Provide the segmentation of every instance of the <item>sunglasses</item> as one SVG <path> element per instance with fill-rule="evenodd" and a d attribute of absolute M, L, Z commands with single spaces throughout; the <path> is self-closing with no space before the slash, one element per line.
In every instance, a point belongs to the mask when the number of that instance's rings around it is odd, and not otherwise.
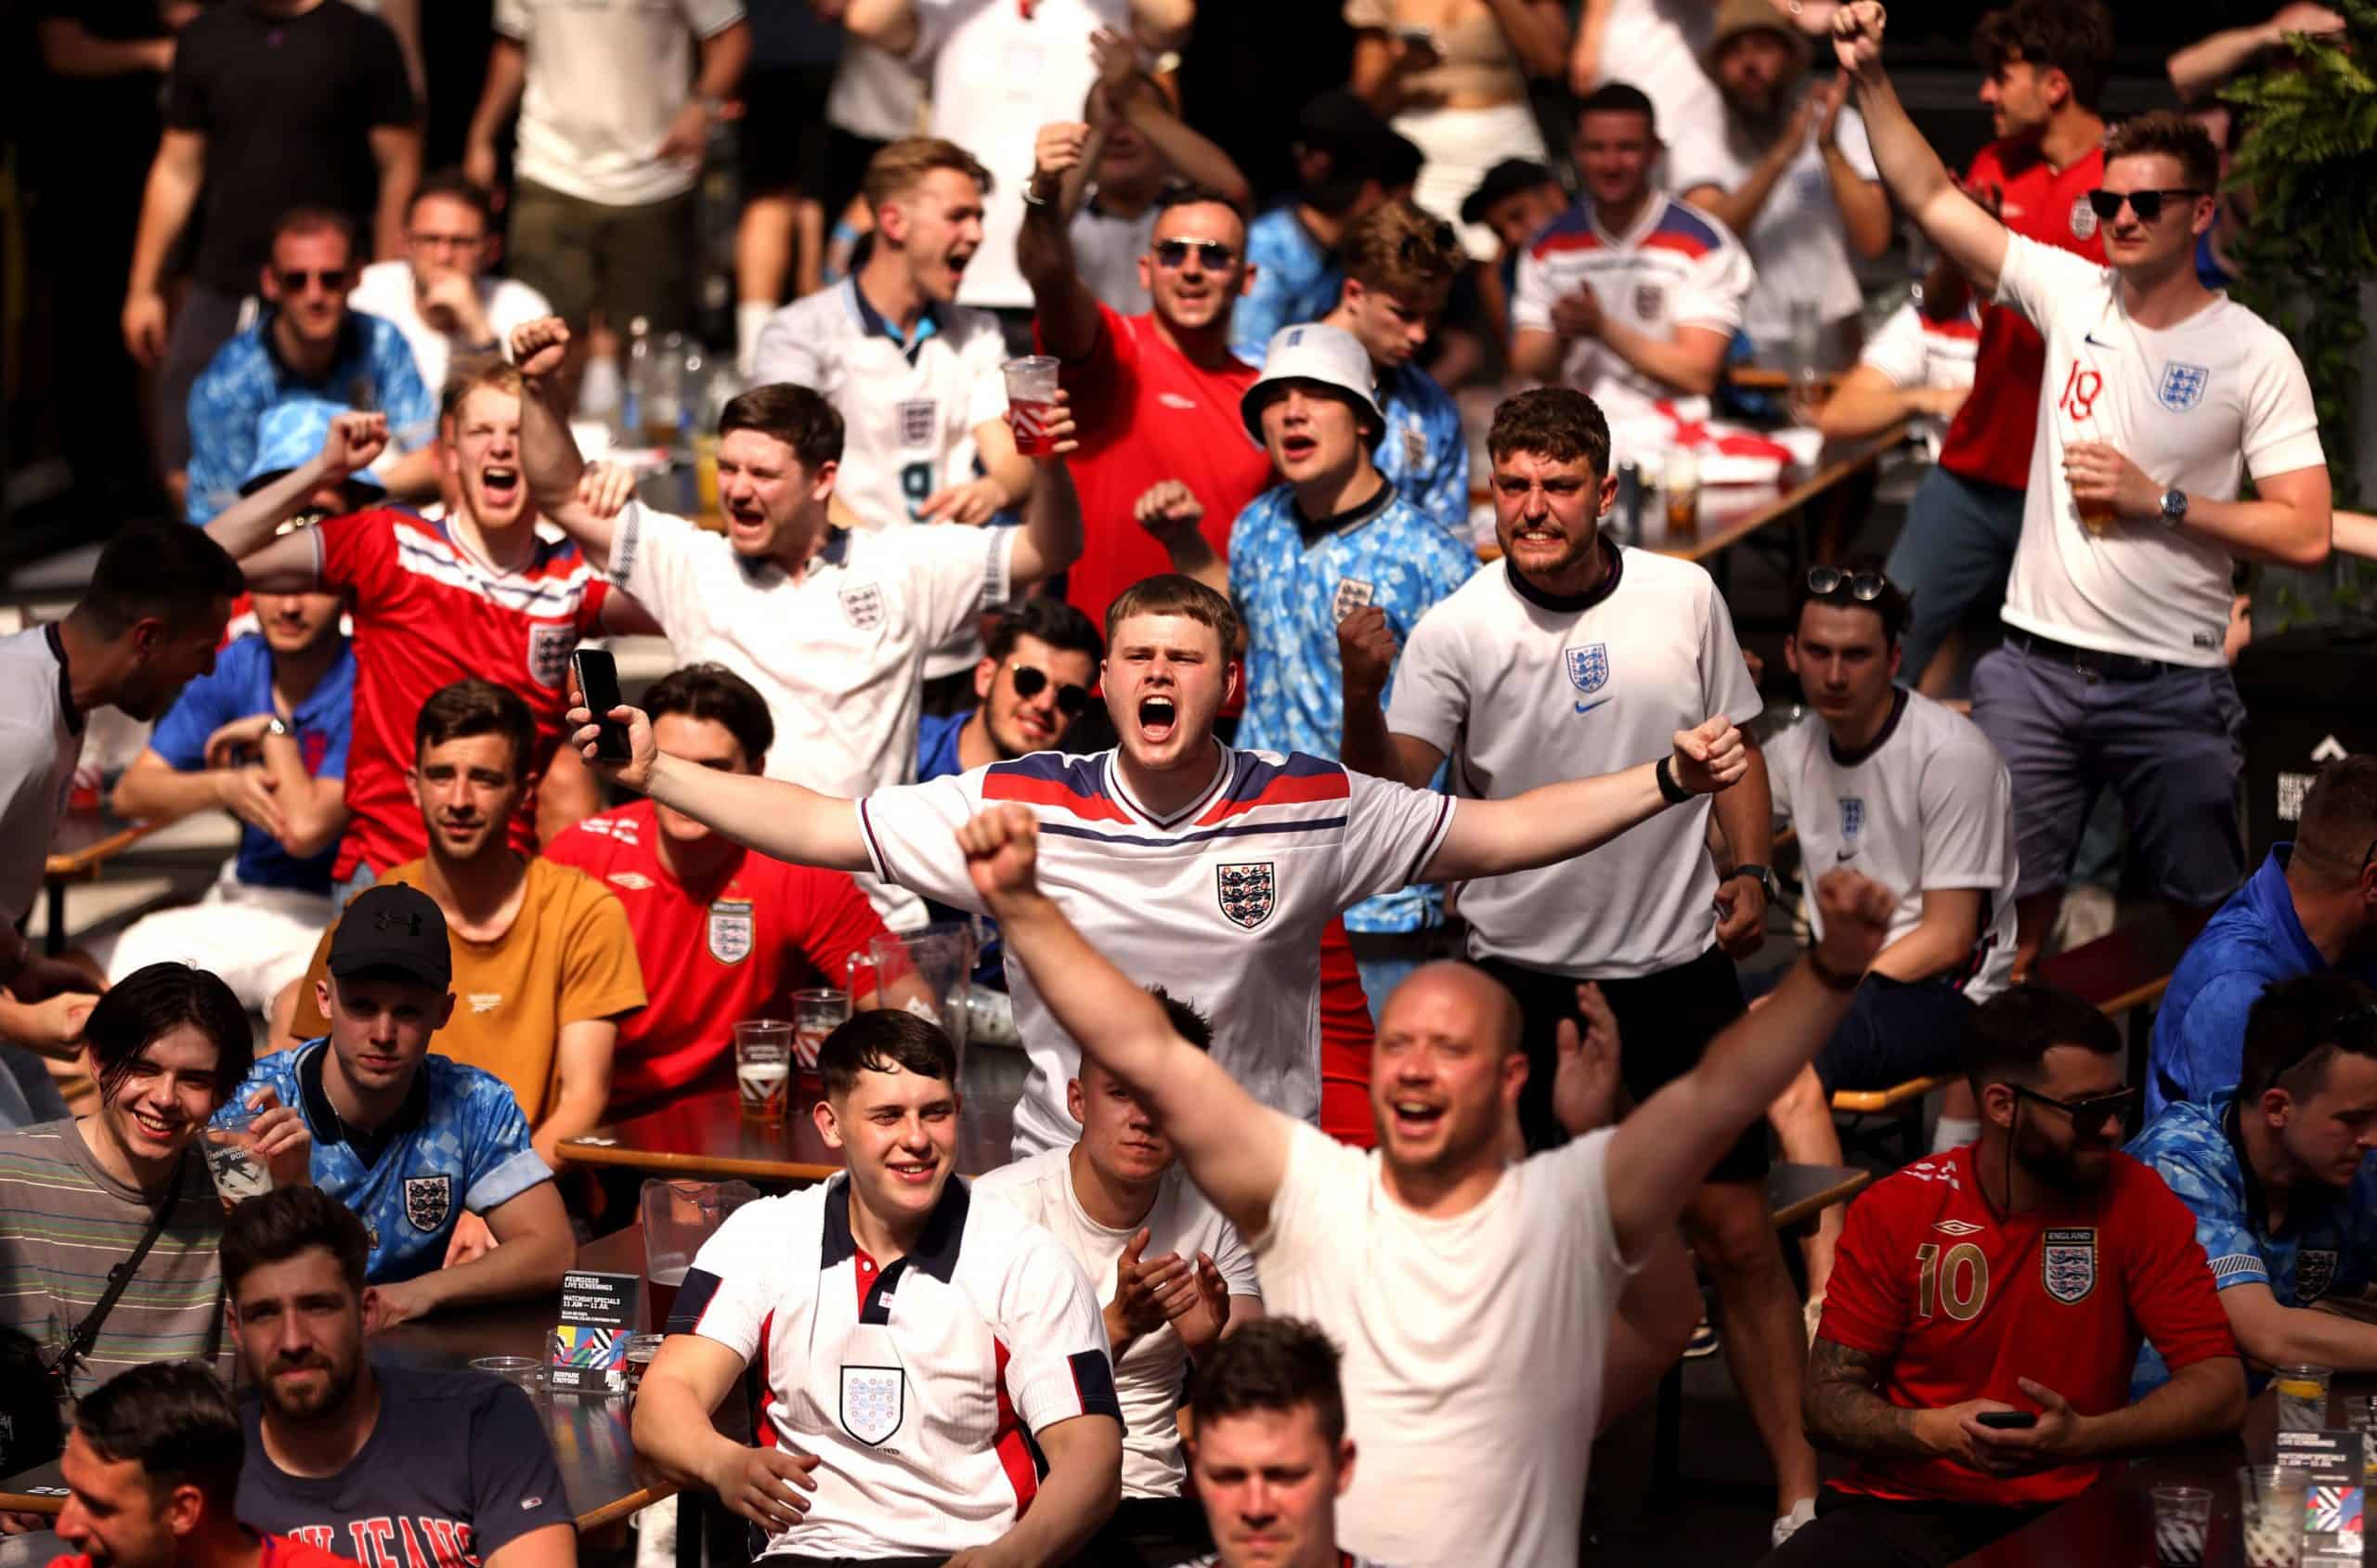
<path fill-rule="evenodd" d="M 1880 598 L 1891 586 L 1884 575 L 1868 570 L 1851 572 L 1834 565 L 1818 565 L 1810 569 L 1805 579 L 1807 590 L 1812 595 L 1823 597 L 1844 592 L 1860 603 L 1871 603 Z"/>
<path fill-rule="evenodd" d="M 1440 263 L 1453 249 L 1457 238 L 1456 231 L 1450 224 L 1439 221 L 1430 235 L 1414 234 L 1405 236 L 1398 245 L 1398 259 L 1406 266 L 1429 263 Z"/>
<path fill-rule="evenodd" d="M 2152 224 L 2163 214 L 2166 198 L 2187 197 L 2191 199 L 2207 193 L 2191 188 L 2148 188 L 2127 193 L 2098 188 L 2090 190 L 2086 196 L 2087 203 L 2098 220 L 2109 223 L 2116 218 L 2125 201 L 2142 223 Z"/>
<path fill-rule="evenodd" d="M 2059 1099 L 2018 1084 L 2008 1084 L 2018 1098 L 2031 1100 L 2064 1112 L 2071 1120 L 2075 1131 L 2102 1127 L 2108 1121 L 2124 1125 L 2138 1096 L 2137 1089 L 2129 1088 L 2068 1100 Z"/>
<path fill-rule="evenodd" d="M 314 270 L 286 269 L 277 272 L 276 277 L 279 286 L 285 292 L 293 293 L 304 292 L 310 282 L 328 292 L 341 291 L 346 287 L 349 276 L 348 268 Z"/>
<path fill-rule="evenodd" d="M 1041 669 L 1012 662 L 1009 667 L 1012 673 L 1014 688 L 1019 698 L 1027 701 L 1033 699 L 1051 681 L 1048 674 Z M 1055 703 L 1059 711 L 1068 718 L 1077 717 L 1086 708 L 1090 693 L 1085 686 L 1061 682 L 1056 689 Z"/>
<path fill-rule="evenodd" d="M 1153 249 L 1157 263 L 1166 269 L 1177 269 L 1185 265 L 1191 251 L 1195 251 L 1203 267 L 1213 270 L 1225 269 L 1235 262 L 1238 253 L 1230 246 L 1213 240 L 1189 240 L 1175 239 L 1157 242 Z"/>

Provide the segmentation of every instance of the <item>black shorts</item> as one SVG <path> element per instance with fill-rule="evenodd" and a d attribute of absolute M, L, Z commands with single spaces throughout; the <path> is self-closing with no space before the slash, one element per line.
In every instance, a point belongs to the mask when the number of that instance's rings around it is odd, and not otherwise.
<path fill-rule="evenodd" d="M 1621 1076 L 1629 1094 L 1637 1104 L 1697 1064 L 1709 1041 L 1746 1011 L 1734 965 L 1721 949 L 1712 948 L 1695 960 L 1669 970 L 1637 978 L 1603 979 L 1598 982 L 1618 1022 L 1621 1043 Z M 1523 1037 L 1530 1069 L 1519 1111 L 1529 1149 L 1550 1147 L 1566 1140 L 1551 1110 L 1551 1088 L 1556 1062 L 1556 1026 L 1563 1018 L 1576 1018 L 1575 980 L 1486 957 L 1479 964 L 1517 996 L 1523 1017 Z M 1745 1130 L 1709 1173 L 1709 1181 L 1762 1181 L 1771 1164 L 1768 1128 L 1762 1118 Z"/>
<path fill-rule="evenodd" d="M 745 112 L 736 126 L 741 178 L 746 197 L 796 191 L 819 202 L 829 228 L 860 188 L 867 162 L 886 144 L 851 134 L 825 121 L 825 102 L 835 72 L 832 65 L 760 68 L 747 74 L 740 92 Z"/>
<path fill-rule="evenodd" d="M 1186 1497 L 1124 1498 L 1086 1547 L 1072 1561 L 1072 1568 L 1176 1568 L 1210 1554 L 1214 1545 L 1201 1504 Z"/>

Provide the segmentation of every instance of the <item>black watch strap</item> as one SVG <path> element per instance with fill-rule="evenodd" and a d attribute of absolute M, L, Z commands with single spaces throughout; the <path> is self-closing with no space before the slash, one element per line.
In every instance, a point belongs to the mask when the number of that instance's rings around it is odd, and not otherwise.
<path fill-rule="evenodd" d="M 1693 798 L 1693 792 L 1682 785 L 1674 777 L 1672 755 L 1660 758 L 1655 768 L 1655 778 L 1663 799 L 1670 805 L 1682 804 Z"/>

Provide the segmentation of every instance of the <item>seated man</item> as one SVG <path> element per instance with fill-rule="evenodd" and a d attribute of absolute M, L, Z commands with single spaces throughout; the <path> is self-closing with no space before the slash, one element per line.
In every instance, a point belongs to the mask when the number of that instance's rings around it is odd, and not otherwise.
<path fill-rule="evenodd" d="M 2377 1272 L 2377 1168 L 2365 1158 L 2377 1145 L 2377 995 L 2346 975 L 2329 973 L 2275 982 L 2253 1007 L 2245 1033 L 2243 1075 L 2235 1095 L 2171 1103 L 2130 1143 L 2129 1153 L 2154 1168 L 2192 1213 L 2220 1301 L 2249 1368 L 2310 1363 L 2347 1372 L 2377 1372 L 2377 1326 L 2314 1306 L 2362 1294 Z M 2160 1386 L 2170 1374 L 2151 1345 L 2139 1354 L 2132 1396 Z M 2249 1369 L 2256 1392 L 2264 1377 Z"/>
<path fill-rule="evenodd" d="M 0 1323 L 50 1348 L 71 1394 L 81 1398 L 124 1369 L 161 1358 L 214 1360 L 220 1350 L 222 1283 L 217 1253 L 224 1216 L 199 1142 L 202 1129 L 249 1073 L 253 1048 L 247 1014 L 222 981 L 207 971 L 163 963 L 129 976 L 97 1000 L 85 1024 L 86 1056 L 101 1096 L 97 1110 L 85 1117 L 0 1133 Z M 250 1136 L 278 1182 L 305 1181 L 307 1140 L 295 1112 L 263 1095 Z M 124 1260 L 138 1259 L 119 1288 L 92 1259 Z"/>
<path fill-rule="evenodd" d="M 1107 1338 L 1088 1279 L 1055 1238 L 1003 1203 L 973 1200 L 968 1184 L 952 1180 L 959 1113 L 955 1050 L 938 1028 L 905 1012 L 882 1008 L 851 1018 L 825 1041 L 818 1064 L 826 1092 L 812 1111 L 821 1135 L 846 1159 L 848 1173 L 820 1186 L 745 1205 L 702 1246 L 678 1294 L 665 1341 L 643 1379 L 632 1415 L 636 1448 L 672 1483 L 712 1489 L 728 1510 L 762 1527 L 766 1555 L 817 1561 L 1067 1562 L 1114 1510 L 1120 1487 L 1121 1422 Z M 762 1379 L 763 1445 L 748 1447 L 713 1428 L 711 1412 L 749 1367 Z"/>
<path fill-rule="evenodd" d="M 1877 435 L 1902 420 L 1935 460 L 1951 421 L 1973 390 L 1981 329 L 1981 306 L 1968 278 L 1943 255 L 1924 275 L 1918 297 L 1909 299 L 1882 322 L 1864 346 L 1859 361 L 1834 387 L 1816 414 L 1816 428 L 1830 441 L 1846 441 Z M 1921 678 L 1924 670 L 1909 671 L 1910 680 Z"/>
<path fill-rule="evenodd" d="M 1188 1180 L 1160 1126 L 1128 1088 L 1090 1059 L 1067 1085 L 1069 1109 L 1083 1130 L 1079 1141 L 991 1171 L 973 1184 L 976 1194 L 1002 1198 L 1055 1235 L 1093 1279 L 1103 1309 L 1125 1428 L 1122 1504 L 1085 1556 L 1098 1564 L 1173 1562 L 1211 1544 L 1198 1505 L 1185 1495 L 1177 1412 L 1194 1357 L 1201 1382 L 1203 1356 L 1224 1335 L 1262 1315 L 1253 1259 L 1237 1232 Z M 1192 1006 L 1152 987 L 1176 1033 L 1201 1050 L 1212 1047 L 1211 1023 Z"/>
<path fill-rule="evenodd" d="M 526 780 L 534 724 L 525 702 L 508 689 L 475 678 L 440 689 L 421 709 L 415 724 L 415 759 L 408 782 L 428 837 L 428 856 L 389 868 L 378 880 L 419 888 L 441 910 L 452 947 L 452 990 L 464 1007 L 438 1020 L 440 1056 L 486 1069 L 509 1087 L 532 1129 L 537 1156 L 552 1166 L 555 1146 L 600 1122 L 608 1102 L 618 1017 L 648 1000 L 629 925 L 619 902 L 602 884 L 572 868 L 513 852 L 505 834 Z M 304 978 L 275 1010 L 284 1051 L 330 1034 L 328 961 L 344 917 L 319 940 Z"/>
<path fill-rule="evenodd" d="M 382 1290 L 365 1286 L 369 1240 L 361 1219 L 318 1188 L 275 1189 L 240 1205 L 225 1224 L 222 1256 L 231 1325 L 257 1389 L 240 1412 L 248 1445 L 238 1496 L 240 1517 L 252 1526 L 299 1539 L 357 1563 L 479 1564 L 486 1568 L 571 1568 L 578 1557 L 575 1523 L 546 1426 L 526 1393 L 487 1374 L 377 1364 L 363 1351 L 371 1298 Z"/>
<path fill-rule="evenodd" d="M 1322 1331 L 1300 1320 L 1279 1318 L 1252 1323 L 1200 1359 L 1190 1406 L 1197 1435 L 1188 1445 L 1198 1493 L 1217 1551 L 1201 1562 L 1215 1568 L 1372 1568 L 1368 1561 L 1341 1552 L 1336 1544 L 1335 1508 L 1353 1481 L 1357 1449 L 1346 1431 L 1345 1406 L 1339 1381 L 1339 1352 Z"/>
<path fill-rule="evenodd" d="M 701 1087 L 731 1087 L 733 1027 L 740 1019 L 786 1016 L 791 991 L 804 987 L 849 985 L 851 958 L 864 960 L 885 927 L 851 877 L 756 855 L 692 819 L 642 798 L 578 823 L 554 839 L 546 855 L 604 886 L 622 906 L 637 953 L 649 958 L 646 1005 L 619 1018 L 606 1119 L 616 1122 Z M 775 734 L 765 701 L 750 684 L 722 666 L 698 663 L 671 671 L 644 693 L 658 746 L 669 756 L 730 773 L 760 773 Z M 854 1006 L 874 1005 L 872 971 L 863 969 Z"/>
<path fill-rule="evenodd" d="M 403 335 L 422 382 L 434 396 L 441 394 L 455 356 L 498 356 L 513 328 L 552 313 L 543 295 L 525 281 L 490 274 L 499 236 L 489 194 L 456 169 L 428 175 L 414 190 L 406 215 L 406 257 L 365 265 L 346 299 L 350 309 L 389 322 Z"/>
<path fill-rule="evenodd" d="M 576 1255 L 569 1221 L 512 1091 L 489 1072 L 430 1051 L 433 1036 L 451 1019 L 455 1003 L 448 921 L 437 901 L 415 887 L 393 883 L 366 889 L 349 905 L 330 938 L 325 975 L 315 981 L 313 1004 L 327 1021 L 327 1036 L 263 1058 L 251 1082 L 299 1109 L 312 1136 L 312 1180 L 365 1218 L 370 1239 L 368 1276 L 375 1288 L 364 1304 L 374 1330 L 449 1306 L 535 1296 L 554 1290 Z M 443 1266 L 465 1214 L 477 1216 L 499 1248 Z"/>
<path fill-rule="evenodd" d="M 2304 796 L 2293 842 L 2274 845 L 2266 862 L 2212 918 L 2181 956 L 2154 1019 L 2145 1097 L 2149 1118 L 2180 1098 L 2206 1104 L 2239 1084 L 2248 1013 L 2270 983 L 2335 968 L 2377 986 L 2377 756 L 2357 755 L 2333 760 L 2319 771 Z"/>
<path fill-rule="evenodd" d="M 1848 1561 L 1943 1565 L 1974 1552 L 2114 1473 L 2121 1459 L 2233 1432 L 2243 1419 L 2246 1382 L 2189 1212 L 2158 1177 L 2116 1147 L 2135 1091 L 2124 1087 L 2122 1035 L 2099 1011 L 2067 993 L 2023 985 L 1978 1008 L 1966 1033 L 1966 1070 L 1982 1111 L 1980 1142 L 1923 1160 L 1877 1183 L 1852 1202 L 1805 1384 L 1804 1419 L 1811 1442 L 1853 1460 L 1819 1498 L 1816 1519 L 1764 1560 L 1769 1568 L 1817 1568 Z M 2174 1373 L 2169 1383 L 2131 1404 L 2128 1379 L 2141 1341 L 2151 1341 Z"/>
<path fill-rule="evenodd" d="M 239 1503 L 244 1443 L 237 1405 L 221 1381 L 204 1367 L 164 1361 L 142 1364 L 79 1402 L 60 1467 L 69 1492 L 56 1531 L 80 1555 L 55 1559 L 51 1568 L 338 1568 L 343 1562 L 317 1543 L 254 1531 Z"/>

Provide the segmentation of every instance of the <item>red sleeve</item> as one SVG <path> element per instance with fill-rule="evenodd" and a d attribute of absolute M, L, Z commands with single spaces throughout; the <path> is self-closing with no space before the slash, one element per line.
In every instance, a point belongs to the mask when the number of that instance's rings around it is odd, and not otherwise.
<path fill-rule="evenodd" d="M 380 597 L 389 586 L 396 568 L 396 551 L 391 514 L 378 509 L 326 520 L 314 527 L 320 557 L 320 577 L 325 585 L 355 588 L 358 607 Z"/>
<path fill-rule="evenodd" d="M 540 849 L 544 857 L 557 863 L 574 868 L 600 879 L 600 866 L 604 859 L 603 848 L 612 842 L 607 836 L 586 831 L 582 823 L 573 824 L 559 834 Z"/>
<path fill-rule="evenodd" d="M 1374 1030 L 1371 1013 L 1342 917 L 1330 920 L 1321 936 L 1319 1009 L 1323 1131 L 1338 1141 L 1367 1148 L 1375 1143 L 1375 1121 L 1370 1105 L 1370 1082 Z"/>
<path fill-rule="evenodd" d="M 1124 394 L 1137 372 L 1137 343 L 1121 316 L 1100 302 L 1098 329 L 1092 348 L 1079 359 L 1060 364 L 1060 383 L 1071 395 L 1070 403 L 1085 440 L 1094 435 L 1116 434 L 1101 428 L 1111 410 L 1124 410 L 1128 402 Z"/>
<path fill-rule="evenodd" d="M 580 601 L 576 625 L 579 637 L 594 637 L 602 635 L 602 613 L 615 586 L 607 579 L 599 577 L 589 582 Z"/>
<path fill-rule="evenodd" d="M 1826 1294 L 1819 1335 L 1868 1355 L 1894 1357 L 1903 1338 L 1908 1316 L 1905 1290 L 1913 1270 L 1893 1239 L 1892 1207 L 1897 1184 L 1887 1181 L 1851 1201 Z"/>
<path fill-rule="evenodd" d="M 2131 1249 L 2124 1279 L 2131 1316 L 2174 1372 L 2193 1363 L 2240 1354 L 2226 1312 L 2220 1304 L 2206 1253 L 2197 1238 L 2194 1215 L 2152 1168 L 2116 1156 L 2127 1163 L 2125 1199 L 2141 1222 L 2121 1226 Z"/>
<path fill-rule="evenodd" d="M 829 986 L 842 987 L 851 974 L 849 964 L 853 955 L 864 960 L 872 941 L 890 933 L 854 880 L 844 873 L 789 866 L 781 893 L 791 914 L 786 931 L 790 941 Z M 863 978 L 851 977 L 868 991 L 852 990 L 853 1003 L 875 988 L 871 967 Z"/>

